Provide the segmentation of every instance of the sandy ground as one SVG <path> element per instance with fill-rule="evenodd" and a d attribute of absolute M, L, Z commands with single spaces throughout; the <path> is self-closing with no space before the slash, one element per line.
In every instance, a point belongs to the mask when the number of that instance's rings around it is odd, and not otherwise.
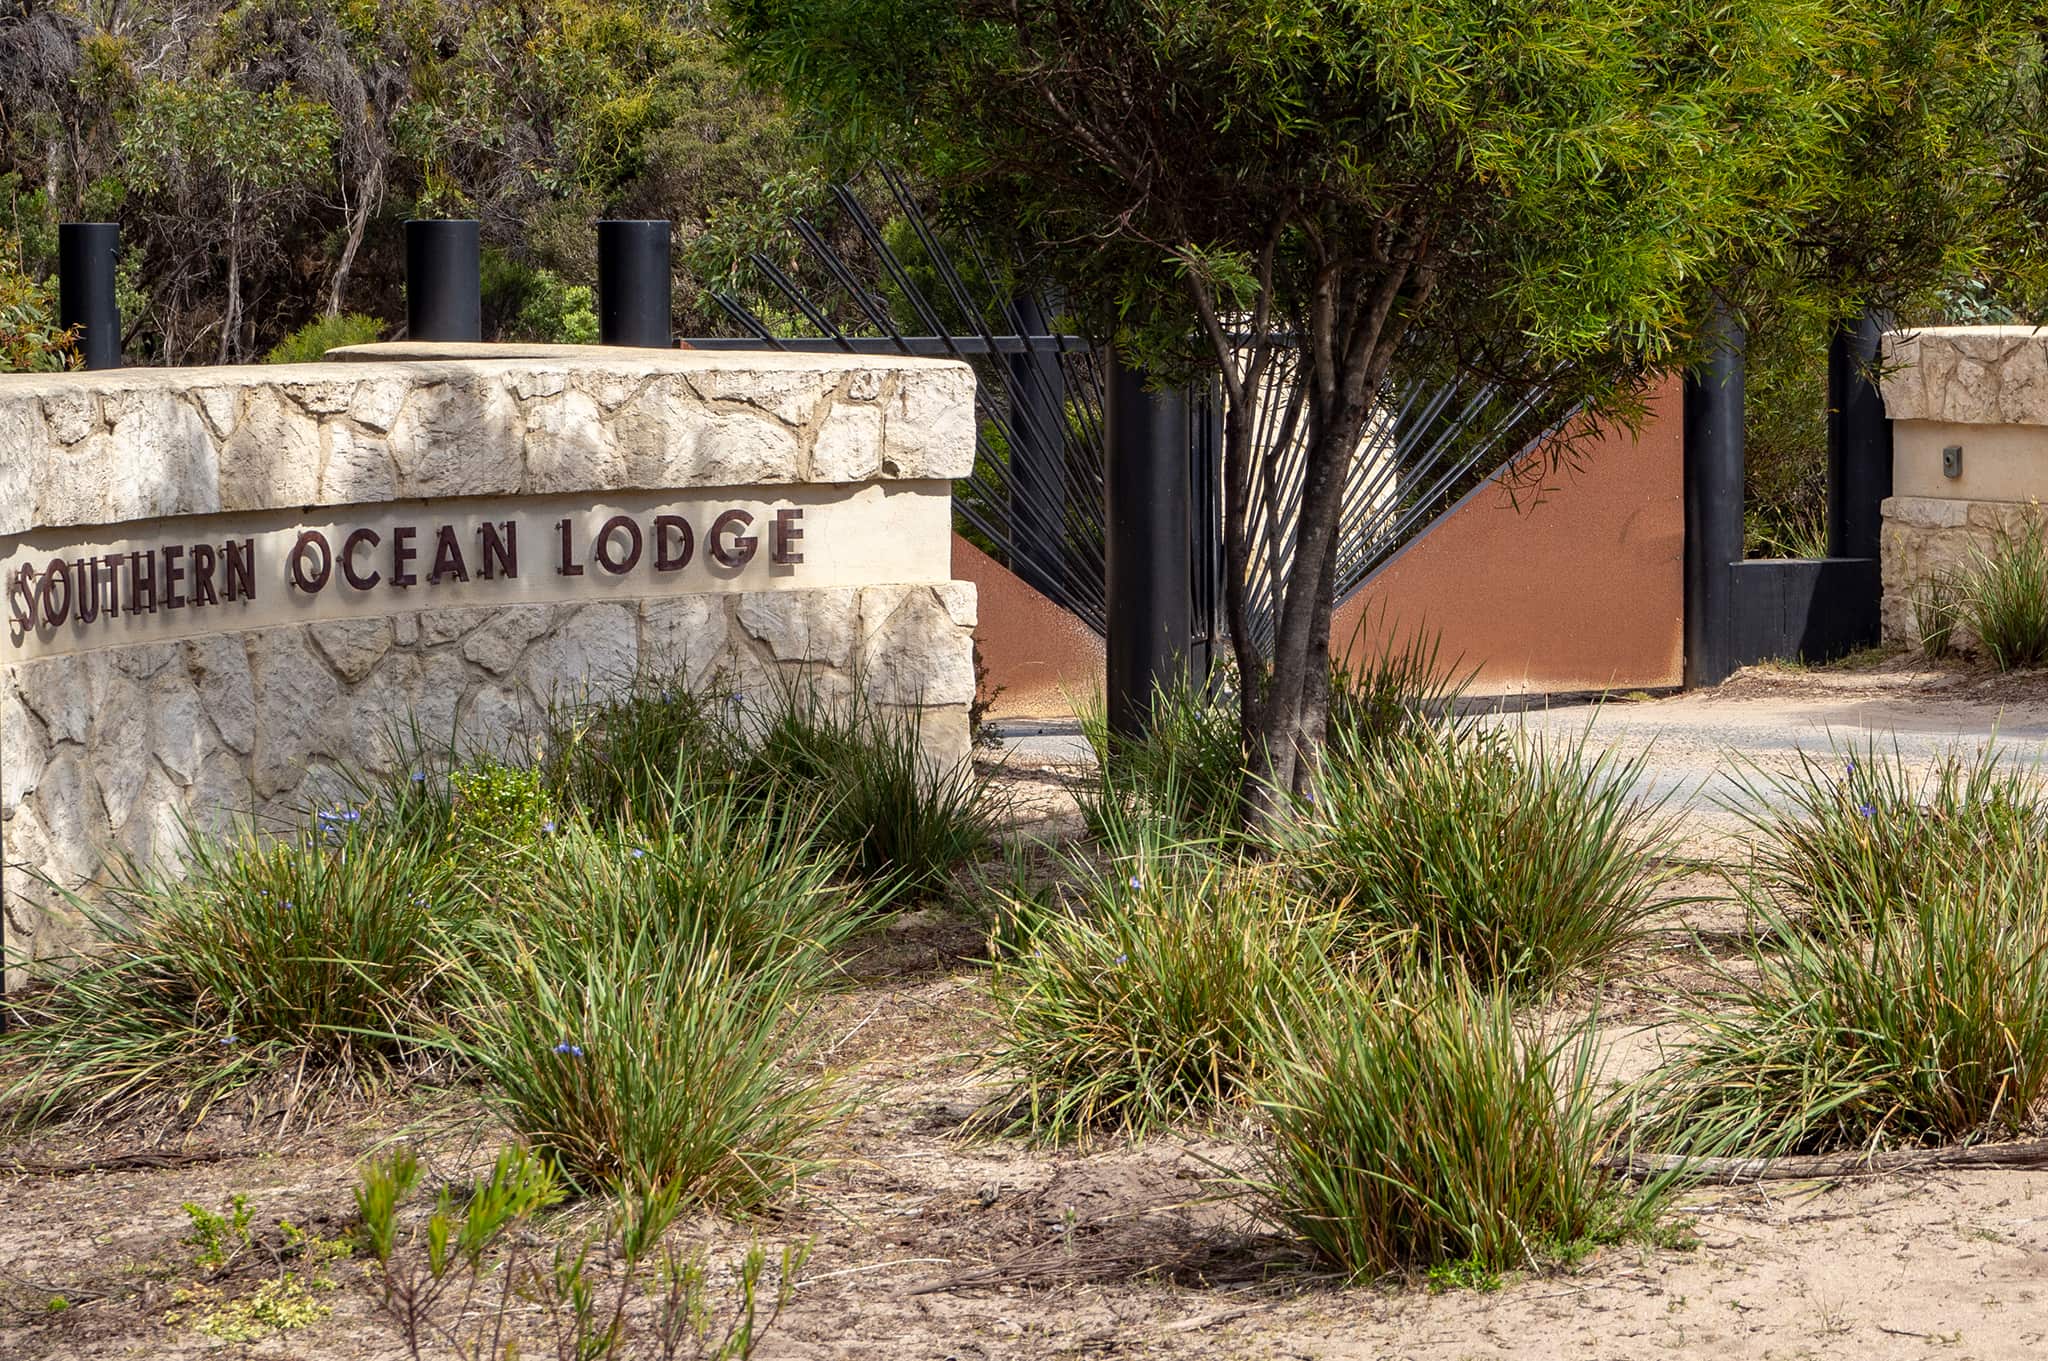
<path fill-rule="evenodd" d="M 964 1137 L 960 1122 L 987 1092 L 976 1060 L 990 1045 L 979 926 L 959 910 L 936 910 L 902 919 L 868 941 L 857 987 L 832 1002 L 829 1057 L 862 1104 L 837 1137 L 838 1163 L 779 1218 L 749 1226 L 697 1222 L 683 1236 L 729 1261 L 750 1239 L 815 1243 L 793 1307 L 757 1354 L 765 1359 L 1038 1357 L 1393 1358 L 2024 1358 L 2048 1352 L 2048 1173 L 1977 1173 L 1712 1190 L 1685 1203 L 1690 1245 L 1605 1248 L 1572 1270 L 1522 1273 L 1487 1294 L 1392 1281 L 1346 1288 L 1322 1275 L 1255 1219 L 1227 1182 L 1238 1154 L 1222 1130 L 1187 1130 L 1134 1145 L 1056 1150 Z M 358 1159 L 400 1139 L 426 1148 L 436 1175 L 457 1176 L 488 1155 L 496 1140 L 470 1092 L 422 1089 L 278 1133 L 275 1113 L 223 1113 L 186 1137 L 131 1128 L 89 1144 L 70 1132 L 0 1151 L 0 1358 L 238 1356 L 363 1361 L 404 1355 L 357 1267 L 337 1264 L 329 1318 L 253 1344 L 221 1344 L 194 1331 L 173 1297 L 205 1279 L 185 1244 L 187 1201 L 218 1208 L 240 1191 L 265 1229 L 281 1217 L 328 1235 L 345 1229 Z M 1591 721 L 1623 744 L 1651 738 L 1661 776 L 1706 785 L 1731 747 L 1782 759 L 1796 742 L 1835 731 L 1895 732 L 1930 753 L 1947 737 L 2048 738 L 2048 689 L 1894 670 L 1878 673 L 1749 673 L 1718 695 L 1605 706 Z M 1692 928 L 1724 924 L 1728 908 L 1697 904 L 1667 911 L 1652 945 L 1618 981 L 1569 1005 L 1601 1009 L 1617 1077 L 1653 1062 L 1681 984 L 1705 971 Z M 1004 776 L 1037 835 L 1072 830 L 1071 771 L 1022 759 Z M 146 1149 L 219 1154 L 219 1160 L 180 1167 L 62 1174 L 49 1165 Z M 260 1251 L 212 1285 L 231 1298 L 277 1273 Z M 1535 715 L 1539 723 L 1584 724 L 1590 710 Z M 1699 873 L 1673 887 L 1685 895 L 1713 884 Z"/>

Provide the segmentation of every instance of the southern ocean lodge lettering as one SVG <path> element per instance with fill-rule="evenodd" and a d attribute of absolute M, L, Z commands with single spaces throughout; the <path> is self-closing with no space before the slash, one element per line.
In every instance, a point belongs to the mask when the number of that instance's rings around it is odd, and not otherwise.
<path fill-rule="evenodd" d="M 432 595 L 399 609 L 463 605 L 460 588 L 471 583 L 514 583 L 537 568 L 547 577 L 599 581 L 629 577 L 687 592 L 701 576 L 728 580 L 765 554 L 769 566 L 786 569 L 803 563 L 803 509 L 752 510 L 732 506 L 691 516 L 674 512 L 588 516 L 487 518 L 424 524 L 387 522 L 299 529 L 295 532 L 72 554 L 26 560 L 6 574 L 11 643 L 65 629 L 86 637 L 125 617 L 257 602 L 414 590 Z M 522 552 L 545 556 L 540 565 L 522 559 Z"/>

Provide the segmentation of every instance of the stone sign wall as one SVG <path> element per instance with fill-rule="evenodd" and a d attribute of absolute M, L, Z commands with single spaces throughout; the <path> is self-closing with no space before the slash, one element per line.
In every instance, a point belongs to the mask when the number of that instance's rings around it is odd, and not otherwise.
<path fill-rule="evenodd" d="M 0 377 L 0 580 L 7 598 L 0 648 L 0 816 L 9 953 L 39 957 L 67 947 L 79 927 L 50 885 L 90 888 L 110 851 L 175 856 L 181 818 L 290 817 L 324 794 L 337 768 L 386 765 L 393 724 L 416 719 L 425 734 L 498 745 L 520 741 L 549 704 L 653 670 L 757 693 L 789 675 L 899 711 L 915 711 L 935 760 L 966 755 L 974 588 L 950 579 L 950 484 L 973 460 L 973 378 L 965 365 L 902 358 L 586 350 L 514 359 L 472 345 L 434 357 L 367 346 L 342 364 Z"/>
<path fill-rule="evenodd" d="M 1918 644 L 1916 602 L 1934 577 L 1966 565 L 1975 550 L 1990 550 L 2001 532 L 2040 512 L 2048 497 L 2048 332 L 2029 326 L 1932 328 L 1886 335 L 1881 385 L 1886 411 L 1894 423 L 1893 495 L 1883 503 L 1883 633 L 1887 642 Z"/>

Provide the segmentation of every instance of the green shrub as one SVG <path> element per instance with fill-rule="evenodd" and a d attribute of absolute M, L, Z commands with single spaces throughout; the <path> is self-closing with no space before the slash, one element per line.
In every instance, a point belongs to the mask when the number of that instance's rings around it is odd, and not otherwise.
<path fill-rule="evenodd" d="M 1101 1129 L 1138 1134 L 1174 1120 L 1211 1115 L 1237 1099 L 1256 1060 L 1258 1026 L 1303 973 L 1325 971 L 1326 916 L 1297 897 L 1283 876 L 1255 867 L 1233 865 L 1204 846 L 1173 845 L 1156 823 L 1137 823 L 1104 863 L 1071 860 L 1068 909 L 1047 911 L 1036 901 L 1015 902 L 1011 910 L 1036 922 L 1032 948 L 994 966 L 994 995 L 1004 1034 L 990 1066 L 1013 1079 L 1012 1090 L 984 1113 L 982 1122 L 1049 1140 L 1067 1139 Z"/>
<path fill-rule="evenodd" d="M 1395 976 L 1372 970 L 1368 982 L 1306 988 L 1270 1014 L 1267 1059 L 1252 1080 L 1254 1098 L 1273 1129 L 1252 1182 L 1270 1216 L 1306 1241 L 1320 1258 L 1354 1278 L 1435 1268 L 1481 1276 L 1573 1252 L 1641 1224 L 1654 1210 L 1661 1188 L 1631 1194 L 1604 1161 L 1617 1147 L 1619 1124 L 1599 1098 L 1596 1025 L 1588 1020 L 1549 1034 L 1524 1032 L 1506 995 L 1481 990 L 1457 972 Z"/>
<path fill-rule="evenodd" d="M 2000 671 L 2039 667 L 2048 661 L 2048 544 L 2040 522 L 2031 516 L 2023 519 L 2018 529 L 2000 533 L 1990 551 L 1975 549 L 1956 579 L 1956 617 L 1975 639 L 1978 650 Z"/>
<path fill-rule="evenodd" d="M 616 1186 L 632 1194 L 673 1193 L 684 1204 L 742 1212 L 772 1204 L 817 1165 L 818 1134 L 840 1111 L 800 1035 L 807 1019 L 806 974 L 796 967 L 742 970 L 724 945 L 614 899 L 589 904 L 573 917 L 495 924 L 480 933 L 479 949 L 465 962 L 466 996 L 460 1007 L 455 1046 L 488 1080 L 488 1099 L 508 1126 L 584 1191 Z"/>
<path fill-rule="evenodd" d="M 1636 1096 L 1643 1142 L 1677 1151 L 1771 1156 L 1974 1139 L 2027 1128 L 2048 1083 L 2048 918 L 2042 917 L 2038 881 L 1989 878 L 1963 863 L 1968 851 L 1950 845 L 1925 852 L 1939 861 L 1907 904 L 1867 924 L 1839 921 L 1820 931 L 1766 912 L 1764 940 L 1752 945 L 1740 968 L 1729 967 L 1690 1019 L 1695 1032 L 1671 1061 L 1644 1080 Z"/>
<path fill-rule="evenodd" d="M 1754 830 L 1754 865 L 1745 893 L 1758 908 L 1809 927 L 1857 930 L 1904 909 L 1928 891 L 1946 892 L 1956 881 L 1968 886 L 2009 885 L 2015 891 L 2048 893 L 2048 803 L 2037 771 L 2002 759 L 1994 743 L 1970 753 L 1950 749 L 1916 777 L 1895 746 L 1889 753 L 1868 742 L 1819 758 L 1803 752 L 1797 770 L 1777 774 L 1753 766 L 1736 776 L 1738 798 L 1734 805 Z"/>
<path fill-rule="evenodd" d="M 374 317 L 361 314 L 339 314 L 317 318 L 292 332 L 266 355 L 265 362 L 274 364 L 319 362 L 331 349 L 374 343 L 382 338 L 385 323 Z"/>
<path fill-rule="evenodd" d="M 1312 778 L 1296 818 L 1271 833 L 1274 854 L 1366 931 L 1411 931 L 1432 958 L 1458 961 L 1479 980 L 1540 989 L 1599 968 L 1636 938 L 1666 873 L 1659 862 L 1671 832 L 1658 804 L 1636 792 L 1646 758 L 1588 753 L 1586 740 L 1444 726 L 1363 752 L 1355 740 L 1340 737 Z"/>
<path fill-rule="evenodd" d="M 61 371 L 79 363 L 74 333 L 59 326 L 55 280 L 40 280 L 21 266 L 22 246 L 20 237 L 10 231 L 0 229 L 0 373 Z"/>
<path fill-rule="evenodd" d="M 38 984 L 16 1003 L 17 1025 L 0 1038 L 17 1074 L 0 1104 L 30 1122 L 71 1110 L 104 1115 L 132 1107 L 176 1103 L 195 1115 L 228 1090 L 294 1065 L 321 1081 L 369 1078 L 377 1068 L 416 1058 L 436 1031 L 445 995 L 444 946 L 466 926 L 470 906 L 440 872 L 439 844 L 410 835 L 403 820 L 341 807 L 325 811 L 312 831 L 278 841 L 245 826 L 216 836 L 189 829 L 183 869 L 122 866 L 102 907 L 88 910 L 104 942 L 86 955 L 37 964 Z"/>

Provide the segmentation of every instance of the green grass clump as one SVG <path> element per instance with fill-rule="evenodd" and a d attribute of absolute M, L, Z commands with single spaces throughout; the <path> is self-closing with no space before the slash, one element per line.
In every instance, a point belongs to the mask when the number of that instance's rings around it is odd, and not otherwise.
<path fill-rule="evenodd" d="M 1871 742 L 1819 757 L 1802 752 L 1798 770 L 1775 774 L 1753 766 L 1738 777 L 1737 807 L 1756 833 L 1753 871 L 1745 892 L 1756 905 L 1786 919 L 1856 930 L 1909 906 L 1926 891 L 1950 893 L 1957 883 L 2040 895 L 2048 892 L 2048 805 L 2038 771 L 2002 758 L 1995 744 L 1941 753 L 1925 772 L 1915 775 L 1895 746 L 1888 752 Z"/>
<path fill-rule="evenodd" d="M 1974 638 L 1978 648 L 1999 671 L 2032 668 L 2048 663 L 2048 538 L 2037 519 L 2027 516 L 2017 528 L 2000 533 L 1990 550 L 1976 549 L 1955 579 L 1955 616 Z"/>
<path fill-rule="evenodd" d="M 994 993 L 1005 1036 L 990 1065 L 1013 1078 L 1013 1087 L 984 1117 L 1004 1130 L 1056 1141 L 1108 1129 L 1135 1135 L 1180 1119 L 1212 1115 L 1238 1098 L 1257 1058 L 1261 1022 L 1304 974 L 1325 972 L 1326 915 L 1300 900 L 1282 874 L 1231 864 L 1206 847 L 1173 845 L 1159 824 L 1139 824 L 1123 833 L 1106 863 L 1072 861 L 1066 910 L 1048 911 L 1036 902 L 1017 904 L 1014 913 L 1032 920 L 1035 930 L 1018 954 L 995 965 Z"/>
<path fill-rule="evenodd" d="M 374 343 L 382 338 L 384 323 L 377 318 L 364 314 L 350 313 L 319 317 L 292 332 L 265 356 L 266 363 L 308 363 L 321 361 L 330 349 Z"/>
<path fill-rule="evenodd" d="M 136 1105 L 173 1105 L 195 1116 L 229 1090 L 291 1065 L 319 1082 L 358 1080 L 420 1056 L 437 1028 L 446 994 L 445 944 L 464 929 L 472 909 L 443 874 L 438 841 L 420 836 L 399 816 L 339 807 L 322 812 L 314 829 L 278 840 L 245 826 L 215 835 L 188 828 L 185 864 L 177 869 L 124 865 L 103 904 L 89 911 L 103 941 L 85 955 L 37 964 L 37 983 L 14 1003 L 17 1022 L 0 1040 L 15 1075 L 0 1104 L 17 1118 L 33 1122 L 67 1112 L 107 1116 Z"/>
<path fill-rule="evenodd" d="M 1970 1140 L 2018 1131 L 2029 1123 L 2048 1083 L 2048 925 L 2032 882 L 1985 878 L 1958 848 L 1928 852 L 1938 861 L 1917 893 L 1882 916 L 1815 923 L 1811 913 L 1796 922 L 1766 910 L 1742 969 L 1728 969 L 1691 1018 L 1695 1033 L 1673 1060 L 1646 1079 L 1637 1093 L 1644 1142 L 1678 1151 L 1774 1156 Z"/>
<path fill-rule="evenodd" d="M 935 895 L 945 890 L 955 869 L 993 846 L 996 808 L 971 761 L 945 767 L 924 754 L 916 718 L 884 710 L 859 696 L 832 699 L 804 680 L 790 681 L 763 700 L 744 702 L 715 686 L 694 690 L 658 676 L 551 714 L 546 777 L 556 806 L 583 809 L 593 820 L 652 824 L 694 798 L 731 792 L 811 818 L 823 840 L 844 849 L 847 872 L 864 883 L 878 903 Z"/>
<path fill-rule="evenodd" d="M 1320 895 L 1344 905 L 1347 916 L 1363 930 L 1412 932 L 1430 957 L 1458 962 L 1480 981 L 1537 990 L 1600 968 L 1636 938 L 1666 873 L 1658 863 L 1671 834 L 1659 805 L 1636 792 L 1646 758 L 1589 752 L 1585 740 L 1443 726 L 1364 750 L 1350 737 L 1339 737 L 1311 781 L 1297 818 L 1273 831 L 1273 852 Z"/>
<path fill-rule="evenodd" d="M 1079 796 L 1085 822 L 1092 834 L 1103 837 L 1114 823 L 1138 817 L 1162 822 L 1183 837 L 1220 838 L 1235 827 L 1245 766 L 1238 705 L 1222 686 L 1200 684 L 1184 673 L 1154 694 L 1145 736 L 1135 740 L 1110 731 L 1107 709 L 1099 703 L 1080 706 L 1080 727 L 1096 759 L 1097 787 Z"/>
<path fill-rule="evenodd" d="M 1113 824 L 1139 818 L 1160 821 L 1187 839 L 1229 839 L 1239 827 L 1247 766 L 1238 695 L 1240 679 L 1234 662 L 1225 659 L 1206 682 L 1184 673 L 1154 694 L 1144 735 L 1135 739 L 1110 732 L 1106 708 L 1098 704 L 1080 709 L 1081 729 L 1096 759 L 1098 787 L 1080 797 L 1084 819 L 1093 835 L 1105 836 Z M 1417 631 L 1400 640 L 1382 628 L 1384 614 L 1375 614 L 1371 627 L 1386 634 L 1376 647 L 1354 646 L 1359 664 L 1338 660 L 1331 663 L 1329 726 L 1330 741 L 1364 754 L 1398 741 L 1419 725 L 1459 724 L 1453 713 L 1469 679 L 1443 660 L 1435 634 Z"/>
<path fill-rule="evenodd" d="M 698 788 L 726 781 L 740 757 L 730 719 L 731 697 L 715 685 L 693 690 L 674 675 L 651 674 L 574 704 L 556 703 L 549 711 L 542 774 L 553 806 L 580 809 L 594 821 L 659 818 L 678 794 L 688 797 Z"/>
<path fill-rule="evenodd" d="M 997 805 L 970 760 L 944 766 L 925 754 L 916 717 L 888 712 L 860 698 L 832 702 L 808 687 L 792 687 L 742 716 L 746 729 L 737 775 L 739 786 L 764 801 L 818 810 L 821 838 L 844 849 L 852 870 L 878 900 L 888 903 L 943 894 L 955 869 L 994 847 Z"/>
<path fill-rule="evenodd" d="M 575 918 L 503 925 L 483 933 L 484 958 L 470 963 L 455 1048 L 487 1079 L 489 1099 L 507 1125 L 580 1189 L 673 1193 L 683 1203 L 740 1213 L 772 1204 L 818 1165 L 818 1135 L 841 1109 L 801 1037 L 812 995 L 803 970 L 791 967 L 740 968 L 721 941 L 685 931 L 626 902 L 594 902 Z"/>
<path fill-rule="evenodd" d="M 782 969 L 813 985 L 827 982 L 835 951 L 872 913 L 862 894 L 847 883 L 845 851 L 829 843 L 798 811 L 752 801 L 728 788 L 702 792 L 693 800 L 671 799 L 671 816 L 655 823 L 595 824 L 580 820 L 551 826 L 520 861 L 520 886 L 506 889 L 496 912 L 505 922 L 547 921 L 562 931 L 648 929 L 678 940 L 701 940 L 718 946 L 742 974 Z"/>
<path fill-rule="evenodd" d="M 1600 1097 L 1594 1023 L 1584 1021 L 1547 1034 L 1526 1032 L 1506 994 L 1479 988 L 1456 971 L 1400 975 L 1369 969 L 1361 981 L 1302 993 L 1269 1021 L 1269 1058 L 1253 1080 L 1253 1096 L 1273 1130 L 1251 1183 L 1271 1216 L 1307 1242 L 1318 1257 L 1354 1278 L 1425 1271 L 1437 1279 L 1484 1283 L 1501 1271 L 1570 1255 L 1647 1222 L 1662 1193 L 1658 1186 L 1632 1191 L 1603 1162 L 1618 1147 L 1621 1125 Z"/>

